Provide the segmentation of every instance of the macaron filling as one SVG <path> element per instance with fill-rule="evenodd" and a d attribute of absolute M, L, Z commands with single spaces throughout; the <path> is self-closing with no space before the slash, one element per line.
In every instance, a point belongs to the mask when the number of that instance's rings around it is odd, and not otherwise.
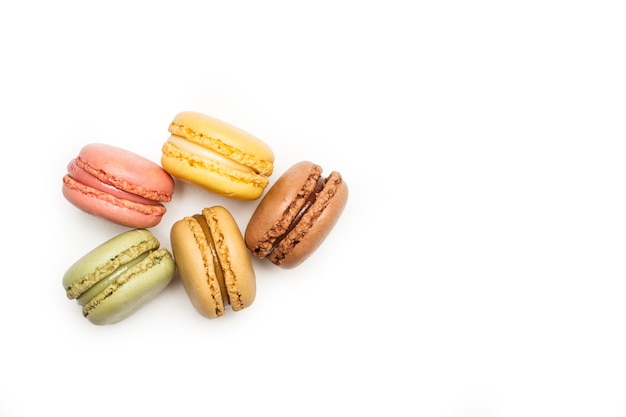
<path fill-rule="evenodd" d="M 156 238 L 152 237 L 126 249 L 106 262 L 86 274 L 75 280 L 66 277 L 71 277 L 72 273 L 72 269 L 68 270 L 64 279 L 64 285 L 68 299 L 73 299 L 79 297 L 91 287 L 115 272 L 119 268 L 131 262 L 135 259 L 142 256 L 147 253 L 159 248 L 160 244 Z"/>
<path fill-rule="evenodd" d="M 139 263 L 149 255 L 148 251 L 127 263 L 120 266 L 109 275 L 103 278 L 77 298 L 79 305 L 83 306 L 96 297 L 101 292 L 116 281 L 121 275 Z"/>
<path fill-rule="evenodd" d="M 142 196 L 125 191 L 103 181 L 83 168 L 86 164 L 79 158 L 75 158 L 70 162 L 67 168 L 68 176 L 84 186 L 90 187 L 94 189 L 115 197 L 131 201 L 136 203 L 148 205 L 160 205 L 160 202 L 143 197 Z"/>
<path fill-rule="evenodd" d="M 323 190 L 326 183 L 326 179 L 321 177 L 316 182 L 314 190 L 306 196 L 306 198 L 302 206 L 293 218 L 289 225 L 283 233 L 276 237 L 271 246 L 266 256 L 270 255 L 274 250 L 283 240 L 298 224 L 302 218 L 313 205 L 315 202 L 319 193 Z"/>
<path fill-rule="evenodd" d="M 115 276 L 113 280 L 107 277 L 105 282 L 101 285 L 98 282 L 98 291 L 93 293 L 93 297 L 87 300 L 83 306 L 83 314 L 86 318 L 90 312 L 112 295 L 121 287 L 128 283 L 135 277 L 164 261 L 171 258 L 169 252 L 165 249 L 158 249 L 142 254 L 139 258 L 129 262 L 121 272 L 114 271 Z"/>
<path fill-rule="evenodd" d="M 225 165 L 238 171 L 253 173 L 256 171 L 248 166 L 239 163 L 207 148 L 192 142 L 180 136 L 174 135 L 169 135 L 168 142 L 183 151 L 190 154 Z"/>
<path fill-rule="evenodd" d="M 211 252 L 211 256 L 213 264 L 213 269 L 219 285 L 221 295 L 224 303 L 226 304 L 230 304 L 230 300 L 226 286 L 222 267 L 210 229 L 204 216 L 200 214 L 193 215 L 193 217 L 199 224 L 205 236 Z"/>

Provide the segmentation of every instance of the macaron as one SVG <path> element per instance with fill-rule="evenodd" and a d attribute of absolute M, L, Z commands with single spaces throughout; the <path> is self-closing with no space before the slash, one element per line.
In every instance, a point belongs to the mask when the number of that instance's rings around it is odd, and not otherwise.
<path fill-rule="evenodd" d="M 170 201 L 174 190 L 174 180 L 161 166 L 142 156 L 121 148 L 110 145 L 94 143 L 84 146 L 77 157 L 71 160 L 67 167 L 67 173 L 63 178 L 62 192 L 68 201 L 83 211 L 106 219 L 121 225 L 134 228 L 148 228 L 157 225 L 167 210 L 162 203 Z"/>
<path fill-rule="evenodd" d="M 134 229 L 123 233 L 105 242 L 86 254 L 72 265 L 63 276 L 63 286 L 69 299 L 76 299 L 82 307 L 83 315 L 91 322 L 98 325 L 113 324 L 125 319 L 159 294 L 174 277 L 175 265 L 169 250 L 160 248 L 160 242 L 146 229 Z"/>
<path fill-rule="evenodd" d="M 185 111 L 176 115 L 169 127 L 170 136 L 162 147 L 161 164 L 168 173 L 177 178 L 196 185 L 217 194 L 243 200 L 253 200 L 259 198 L 269 183 L 269 178 L 273 171 L 274 153 L 268 145 L 256 137 L 221 120 L 196 112 Z"/>
<path fill-rule="evenodd" d="M 181 281 L 195 309 L 203 316 L 209 318 L 216 318 L 223 315 L 228 305 L 235 311 L 239 311 L 251 305 L 256 297 L 256 280 L 250 256 L 244 243 L 242 235 L 231 213 L 220 205 L 202 209 L 202 213 L 186 217 L 174 223 L 171 229 L 171 247 Z"/>
<path fill-rule="evenodd" d="M 322 243 L 330 233 L 345 208 L 348 198 L 348 188 L 339 172 L 333 170 L 326 178 L 322 174 L 322 167 L 309 161 L 300 161 L 285 171 L 269 190 L 256 208 L 248 223 L 245 232 L 245 242 L 252 255 L 258 258 L 266 258 L 279 267 L 287 269 L 297 266 L 310 256 Z"/>

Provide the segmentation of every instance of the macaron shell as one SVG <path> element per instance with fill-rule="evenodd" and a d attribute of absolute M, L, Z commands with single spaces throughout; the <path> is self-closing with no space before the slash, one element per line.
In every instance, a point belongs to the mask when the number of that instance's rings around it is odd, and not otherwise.
<path fill-rule="evenodd" d="M 83 184 L 76 181 L 68 175 L 64 175 L 63 180 L 62 191 L 65 198 L 76 207 L 87 213 L 100 217 L 123 226 L 135 228 L 149 228 L 159 224 L 167 209 L 162 204 L 148 205 L 139 203 L 124 199 L 119 198 Z"/>
<path fill-rule="evenodd" d="M 142 156 L 121 148 L 110 145 L 96 143 L 87 145 L 82 148 L 76 161 L 80 167 L 102 181 L 122 190 L 156 201 L 166 202 L 171 200 L 174 188 L 174 182 L 170 175 L 160 166 L 154 162 Z"/>
<path fill-rule="evenodd" d="M 135 194 L 124 191 L 102 181 L 89 173 L 78 166 L 76 159 L 73 159 L 67 167 L 68 176 L 80 184 L 90 187 L 119 198 L 132 201 L 143 204 L 150 205 L 160 204 L 157 201 L 148 199 Z"/>
<path fill-rule="evenodd" d="M 295 227 L 277 246 L 268 258 L 273 263 L 283 268 L 287 269 L 296 267 L 309 257 L 323 242 L 330 233 L 343 211 L 347 202 L 349 192 L 346 184 L 338 172 L 332 172 L 323 191 L 319 194 L 315 202 L 307 211 Z"/>
<path fill-rule="evenodd" d="M 175 265 L 171 256 L 167 250 L 161 249 L 151 253 L 146 259 L 128 271 L 113 284 L 109 286 L 95 298 L 83 307 L 83 312 L 86 318 L 91 322 L 98 325 L 113 324 L 125 319 L 154 298 L 164 290 L 174 276 Z M 127 279 L 127 281 L 120 283 L 122 279 Z"/>
<path fill-rule="evenodd" d="M 229 211 L 220 206 L 203 209 L 203 214 L 209 226 L 224 273 L 225 282 L 232 309 L 238 311 L 253 304 L 256 293 L 256 281 L 255 274 L 250 257 L 239 227 Z"/>
<path fill-rule="evenodd" d="M 269 183 L 268 177 L 250 172 L 237 171 L 219 162 L 200 157 L 191 153 L 184 151 L 168 142 L 162 146 L 161 163 L 164 169 L 174 177 L 199 186 L 206 190 L 223 196 L 245 200 L 253 200 L 259 198 Z"/>
<path fill-rule="evenodd" d="M 271 176 L 273 169 L 274 153 L 268 145 L 256 137 L 236 127 L 216 118 L 196 112 L 186 111 L 176 115 L 169 128 L 170 132 L 210 149 L 222 155 L 252 168 L 257 172 L 266 176 Z"/>
<path fill-rule="evenodd" d="M 212 254 L 201 227 L 196 220 L 191 217 L 186 217 L 173 224 L 170 234 L 172 250 L 180 279 L 193 306 L 203 316 L 209 318 L 215 318 L 224 314 L 225 307 L 211 258 Z"/>

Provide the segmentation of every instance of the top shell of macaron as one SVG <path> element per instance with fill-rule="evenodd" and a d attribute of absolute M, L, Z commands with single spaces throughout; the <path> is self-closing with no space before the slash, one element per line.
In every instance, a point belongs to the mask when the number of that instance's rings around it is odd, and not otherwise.
<path fill-rule="evenodd" d="M 273 172 L 274 153 L 267 144 L 255 136 L 219 119 L 193 111 L 184 111 L 176 115 L 168 128 L 169 132 L 206 148 L 253 169 L 261 175 L 270 176 Z"/>
<path fill-rule="evenodd" d="M 97 143 L 84 145 L 75 161 L 80 167 L 100 180 L 117 188 L 149 199 L 154 201 L 167 202 L 171 200 L 174 188 L 174 180 L 161 166 L 143 156 L 112 145 Z"/>

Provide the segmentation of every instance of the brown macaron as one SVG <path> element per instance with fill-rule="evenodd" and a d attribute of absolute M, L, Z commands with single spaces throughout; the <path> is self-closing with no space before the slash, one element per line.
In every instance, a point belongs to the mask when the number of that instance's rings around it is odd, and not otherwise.
<path fill-rule="evenodd" d="M 288 169 L 269 190 L 257 207 L 248 224 L 245 233 L 245 242 L 252 255 L 258 258 L 267 258 L 277 266 L 288 269 L 297 266 L 310 256 L 322 243 L 332 230 L 344 209 L 348 198 L 348 188 L 339 172 L 333 171 L 326 177 L 322 177 L 322 167 L 309 161 L 301 161 Z"/>
<path fill-rule="evenodd" d="M 173 224 L 170 234 L 172 251 L 181 281 L 193 305 L 200 314 L 208 318 L 215 318 L 224 315 L 226 306 L 230 304 L 233 311 L 238 311 L 251 305 L 256 296 L 256 280 L 249 253 L 244 243 L 242 235 L 231 213 L 220 205 L 203 209 L 201 214 L 185 217 Z"/>

